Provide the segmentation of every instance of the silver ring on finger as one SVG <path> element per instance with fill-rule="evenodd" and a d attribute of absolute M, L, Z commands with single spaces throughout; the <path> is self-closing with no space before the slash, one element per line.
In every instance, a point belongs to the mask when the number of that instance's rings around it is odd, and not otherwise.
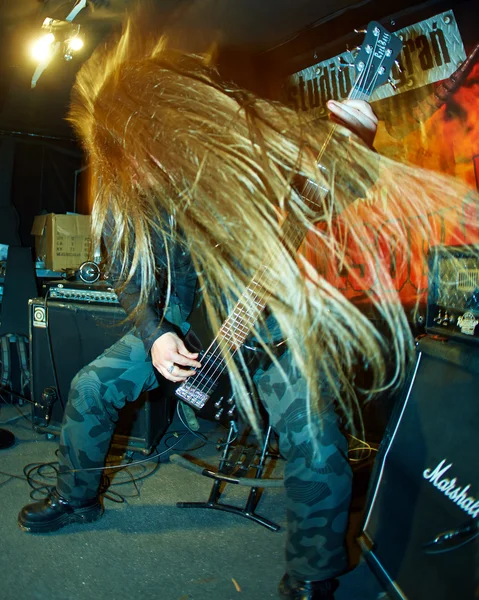
<path fill-rule="evenodd" d="M 175 364 L 173 363 L 166 369 L 169 374 L 172 374 L 175 367 Z"/>

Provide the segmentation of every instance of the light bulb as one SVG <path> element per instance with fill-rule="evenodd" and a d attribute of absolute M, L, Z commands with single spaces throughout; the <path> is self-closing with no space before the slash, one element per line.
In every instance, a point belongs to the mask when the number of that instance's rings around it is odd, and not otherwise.
<path fill-rule="evenodd" d="M 78 51 L 79 50 L 83 47 L 84 43 L 82 39 L 78 37 L 74 37 L 69 40 L 68 44 L 70 49 L 74 51 Z"/>
<path fill-rule="evenodd" d="M 54 33 L 48 33 L 41 37 L 32 45 L 31 49 L 31 53 L 33 58 L 38 61 L 42 61 L 47 59 L 50 55 L 52 51 L 52 44 L 55 40 Z"/>

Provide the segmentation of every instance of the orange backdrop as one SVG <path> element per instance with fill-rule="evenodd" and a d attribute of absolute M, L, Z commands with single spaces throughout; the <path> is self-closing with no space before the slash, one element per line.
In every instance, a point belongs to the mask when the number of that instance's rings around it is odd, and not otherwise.
<path fill-rule="evenodd" d="M 434 85 L 419 90 L 377 102 L 373 106 L 380 119 L 375 146 L 379 153 L 395 159 L 460 178 L 475 190 L 479 189 L 477 172 L 479 157 L 479 62 L 456 93 L 440 108 L 422 115 L 423 119 L 419 121 L 411 118 L 418 106 L 427 106 L 428 96 L 434 93 Z M 382 231 L 372 227 L 368 230 L 368 243 L 377 248 L 377 253 L 389 266 L 389 270 L 401 299 L 406 306 L 425 303 L 427 291 L 427 256 L 430 245 L 443 244 L 453 245 L 466 244 L 479 244 L 479 213 L 476 195 L 464 197 L 462 204 L 447 214 L 443 212 L 420 214 L 400 224 L 406 230 L 409 238 L 409 253 L 397 252 L 389 230 L 391 221 L 401 219 L 401 215 L 385 214 Z M 338 265 L 330 264 L 324 265 L 328 280 L 344 292 L 346 296 L 358 303 L 368 303 L 366 291 L 370 289 L 375 281 L 374 265 L 366 265 L 354 243 L 349 243 L 347 252 L 349 261 L 356 267 L 347 276 L 338 271 Z M 433 236 L 430 240 L 415 239 L 415 219 L 427 219 L 432 226 Z M 367 223 L 372 206 L 364 204 L 357 208 L 357 217 Z"/>

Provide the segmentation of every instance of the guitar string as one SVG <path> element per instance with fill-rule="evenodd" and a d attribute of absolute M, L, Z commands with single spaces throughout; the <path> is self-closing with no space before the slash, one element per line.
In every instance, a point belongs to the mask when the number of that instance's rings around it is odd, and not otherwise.
<path fill-rule="evenodd" d="M 215 338 L 204 354 L 207 358 L 207 362 L 203 365 L 198 373 L 187 380 L 180 386 L 185 393 L 190 395 L 192 401 L 197 393 L 208 395 L 213 390 L 219 379 L 246 339 L 258 317 L 265 308 L 267 294 L 261 282 L 267 280 L 267 265 L 264 265 L 248 284 L 247 291 L 234 307 L 233 311 L 223 324 Z M 375 75 L 371 80 L 368 88 L 361 92 L 361 86 L 367 78 L 379 40 L 378 34 L 375 47 L 371 50 L 368 60 L 355 81 L 347 99 L 355 99 L 363 95 L 368 98 L 376 86 L 380 71 L 387 56 L 385 51 Z M 321 160 L 335 132 L 337 125 L 333 124 L 317 156 L 317 163 Z M 245 327 L 235 328 L 236 311 L 240 312 L 248 321 Z M 245 305 L 253 303 L 255 315 L 250 312 L 244 313 Z M 304 238 L 302 231 L 293 245 L 298 248 Z M 251 284 L 264 291 L 262 297 L 257 292 L 250 289 Z M 288 217 L 286 217 L 282 227 L 288 224 Z M 230 341 L 228 337 L 232 337 L 234 341 Z M 306 184 L 303 188 L 303 193 L 306 189 Z M 227 355 L 225 356 L 225 346 Z"/>

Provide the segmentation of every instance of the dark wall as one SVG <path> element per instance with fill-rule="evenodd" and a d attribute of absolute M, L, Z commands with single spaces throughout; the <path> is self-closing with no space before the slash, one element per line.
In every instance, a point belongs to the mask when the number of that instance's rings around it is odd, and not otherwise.
<path fill-rule="evenodd" d="M 34 217 L 43 212 L 63 213 L 74 210 L 75 184 L 75 171 L 82 167 L 82 153 L 75 143 L 70 141 L 50 140 L 39 137 L 10 135 L 0 137 L 0 154 L 2 158 L 0 165 L 0 244 L 31 246 L 33 242 L 30 233 Z"/>

